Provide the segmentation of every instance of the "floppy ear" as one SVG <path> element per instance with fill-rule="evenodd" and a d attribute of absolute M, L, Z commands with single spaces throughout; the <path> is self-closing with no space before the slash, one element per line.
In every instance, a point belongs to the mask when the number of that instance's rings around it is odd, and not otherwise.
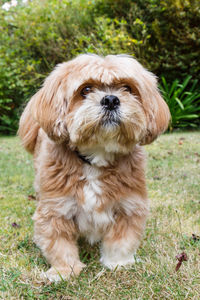
<path fill-rule="evenodd" d="M 57 66 L 55 70 L 47 77 L 44 83 L 42 88 L 32 97 L 31 102 L 32 103 L 31 108 L 33 117 L 43 129 L 51 139 L 58 142 L 62 142 L 64 140 L 68 139 L 68 133 L 64 119 L 66 114 L 67 104 L 65 98 L 65 93 L 63 85 L 63 81 L 66 76 L 66 72 L 65 65 L 68 63 L 64 63 Z"/>
<path fill-rule="evenodd" d="M 31 153 L 34 153 L 35 146 L 38 134 L 39 129 L 40 127 L 38 123 L 33 119 L 32 112 L 31 113 L 32 100 L 30 100 L 25 109 L 20 119 L 18 133 L 22 141 L 22 144 L 27 151 Z"/>
<path fill-rule="evenodd" d="M 167 129 L 170 119 L 170 112 L 168 107 L 166 103 L 161 96 L 158 90 L 157 85 L 157 80 L 153 74 L 145 70 L 144 84 L 142 89 L 138 87 L 143 107 L 146 117 L 146 124 L 147 124 L 145 136 L 143 138 L 140 143 L 142 145 L 149 144 L 154 141 L 157 137 Z"/>

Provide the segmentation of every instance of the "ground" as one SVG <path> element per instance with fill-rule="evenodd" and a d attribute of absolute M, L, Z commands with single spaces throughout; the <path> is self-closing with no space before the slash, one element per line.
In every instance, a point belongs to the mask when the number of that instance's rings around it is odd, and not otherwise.
<path fill-rule="evenodd" d="M 47 270 L 49 266 L 32 240 L 33 234 L 33 222 L 31 218 L 35 209 L 36 202 L 33 198 L 34 192 L 32 187 L 33 179 L 33 169 L 31 156 L 22 150 L 18 137 L 0 137 L 0 299 L 83 299 L 192 299 L 199 299 L 200 291 L 200 213 L 200 132 L 189 132 L 187 133 L 176 133 L 163 135 L 151 145 L 145 147 L 148 156 L 147 171 L 147 182 L 151 207 L 151 212 L 147 224 L 145 235 L 137 254 L 137 262 L 128 270 L 124 269 L 112 271 L 103 268 L 99 262 L 99 245 L 91 246 L 84 240 L 79 241 L 81 260 L 88 265 L 79 277 L 58 284 L 42 281 L 39 276 L 41 270 Z M 187 260 L 180 263 L 179 271 L 175 271 L 178 261 L 176 256 L 184 252 Z"/>

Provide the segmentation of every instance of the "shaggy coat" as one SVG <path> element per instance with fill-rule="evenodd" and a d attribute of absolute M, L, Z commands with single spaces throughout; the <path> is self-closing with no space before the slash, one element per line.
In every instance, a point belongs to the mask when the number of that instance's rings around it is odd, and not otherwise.
<path fill-rule="evenodd" d="M 52 266 L 45 274 L 52 281 L 58 280 L 62 277 L 66 279 L 72 274 L 79 274 L 84 265 L 79 259 L 77 244 L 78 236 L 85 236 L 91 244 L 101 240 L 101 260 L 102 264 L 112 269 L 134 263 L 134 255 L 142 237 L 148 212 L 148 200 L 145 182 L 144 165 L 144 154 L 141 146 L 150 143 L 167 128 L 170 117 L 169 109 L 158 91 L 156 80 L 153 74 L 144 69 L 135 59 L 122 55 L 100 57 L 96 55 L 81 55 L 71 61 L 60 64 L 55 69 L 46 79 L 42 88 L 33 96 L 23 112 L 20 122 L 19 132 L 23 145 L 27 151 L 33 153 L 35 169 L 35 186 L 38 202 L 37 208 L 33 218 L 35 222 L 35 231 L 34 238 L 36 243 L 41 249 L 44 255 Z"/>

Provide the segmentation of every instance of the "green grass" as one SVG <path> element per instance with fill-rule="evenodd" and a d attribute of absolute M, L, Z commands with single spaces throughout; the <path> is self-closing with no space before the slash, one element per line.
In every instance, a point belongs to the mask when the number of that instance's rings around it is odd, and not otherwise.
<path fill-rule="evenodd" d="M 137 254 L 140 260 L 128 270 L 124 269 L 113 271 L 106 270 L 99 264 L 99 245 L 92 247 L 84 240 L 80 240 L 80 251 L 81 259 L 88 265 L 78 278 L 74 278 L 67 282 L 62 282 L 58 284 L 45 282 L 39 276 L 41 270 L 47 270 L 49 266 L 32 240 L 33 234 L 33 222 L 31 218 L 35 210 L 36 202 L 27 198 L 34 193 L 32 186 L 34 176 L 31 157 L 21 148 L 18 138 L 8 137 L 0 137 L 0 299 L 114 299 L 199 299 L 200 291 L 200 241 L 192 239 L 192 234 L 200 235 L 200 132 L 191 132 L 187 133 L 176 133 L 162 136 L 151 145 L 145 147 L 148 154 L 147 175 L 147 181 L 151 206 L 151 213 L 148 220 L 145 235 Z M 176 255 L 184 251 L 187 255 L 189 260 L 183 262 L 178 272 L 174 272 L 177 263 Z M 12 227 L 14 221 L 21 227 Z"/>

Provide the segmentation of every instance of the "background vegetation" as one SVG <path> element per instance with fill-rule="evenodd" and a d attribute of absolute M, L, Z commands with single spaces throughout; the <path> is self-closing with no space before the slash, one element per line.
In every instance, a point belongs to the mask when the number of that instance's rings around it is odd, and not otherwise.
<path fill-rule="evenodd" d="M 200 79 L 200 61 L 199 57 L 200 39 L 200 13 L 199 0 L 95 0 L 72 0 L 65 0 L 61 1 L 55 0 L 35 0 L 24 3 L 19 0 L 17 7 L 12 7 L 7 11 L 0 8 L 0 106 L 0 133 L 15 133 L 18 125 L 18 119 L 25 103 L 29 98 L 40 86 L 44 78 L 53 68 L 58 63 L 70 59 L 80 53 L 93 52 L 104 55 L 111 53 L 127 53 L 135 56 L 141 63 L 158 76 L 163 76 L 170 85 L 176 78 L 182 83 L 187 75 L 191 75 L 190 88 L 194 79 Z M 197 102 L 192 102 L 197 117 L 192 123 L 198 124 L 199 111 L 196 111 Z M 191 124 L 191 119 L 187 124 Z M 6 1 L 0 1 L 1 4 Z"/>

